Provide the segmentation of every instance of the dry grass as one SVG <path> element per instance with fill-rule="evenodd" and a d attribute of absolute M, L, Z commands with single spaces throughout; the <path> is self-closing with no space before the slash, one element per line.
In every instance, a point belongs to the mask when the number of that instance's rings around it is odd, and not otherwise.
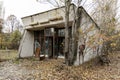
<path fill-rule="evenodd" d="M 17 50 L 0 50 L 0 59 L 2 60 L 6 60 L 13 59 L 17 57 Z"/>

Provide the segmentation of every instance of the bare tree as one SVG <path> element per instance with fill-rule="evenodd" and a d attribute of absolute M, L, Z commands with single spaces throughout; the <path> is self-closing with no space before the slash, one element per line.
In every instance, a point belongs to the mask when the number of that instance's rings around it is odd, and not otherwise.
<path fill-rule="evenodd" d="M 3 19 L 0 19 L 0 33 L 1 33 L 3 26 L 4 22 Z"/>
<path fill-rule="evenodd" d="M 57 7 L 64 6 L 65 5 L 65 1 L 63 0 L 37 0 L 38 2 L 43 3 L 50 3 L 52 6 Z"/>
<path fill-rule="evenodd" d="M 80 26 L 81 13 L 81 9 L 80 11 L 79 7 L 81 4 L 82 0 L 77 0 L 77 7 L 73 9 L 74 15 L 74 19 L 72 25 L 72 33 L 70 41 L 69 45 L 70 43 L 69 47 L 70 45 L 69 49 L 69 53 L 70 65 L 73 65 L 74 61 L 74 57 L 77 52 L 77 48 L 78 44 L 77 45 L 78 37 L 78 31 L 77 30 Z"/>
<path fill-rule="evenodd" d="M 70 9 L 70 5 L 72 0 L 65 0 L 65 61 L 67 65 L 71 64 L 68 62 L 70 61 L 69 58 L 69 30 L 68 32 L 69 26 L 69 17 Z"/>
<path fill-rule="evenodd" d="M 116 14 L 117 2 L 117 0 L 94 0 L 96 3 L 96 7 L 94 8 L 94 12 L 95 10 L 93 17 L 94 15 L 94 18 L 99 25 L 101 29 L 101 31 L 102 33 L 100 34 L 105 34 L 106 37 L 110 38 L 111 35 L 112 37 L 115 33 L 116 23 L 117 23 L 116 16 L 117 12 Z M 108 39 L 110 40 L 103 39 L 103 41 L 102 45 L 103 43 L 102 52 L 100 53 L 104 54 L 108 54 L 111 50 L 111 46 L 109 45 L 114 41 L 111 39 L 112 40 Z"/>
<path fill-rule="evenodd" d="M 22 26 L 20 22 L 15 15 L 11 15 L 7 17 L 6 24 L 11 30 L 9 31 L 13 32 L 15 30 L 21 30 Z"/>

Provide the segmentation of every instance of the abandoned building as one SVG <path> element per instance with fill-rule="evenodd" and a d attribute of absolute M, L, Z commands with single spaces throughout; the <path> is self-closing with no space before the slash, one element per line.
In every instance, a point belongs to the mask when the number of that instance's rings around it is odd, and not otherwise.
<path fill-rule="evenodd" d="M 19 49 L 19 57 L 30 57 L 34 55 L 34 43 L 36 39 L 38 39 L 40 43 L 42 50 L 41 48 L 41 53 L 42 55 L 46 55 L 50 58 L 52 58 L 56 56 L 63 56 L 64 58 L 64 48 L 65 30 L 65 24 L 64 26 L 65 19 L 65 15 L 64 11 L 65 7 L 59 7 L 61 8 L 57 8 L 43 12 L 39 13 L 24 17 L 22 19 L 24 26 L 24 35 L 23 35 Z M 89 42 L 90 38 L 95 35 L 95 34 L 99 32 L 99 28 L 92 18 L 90 16 L 83 7 L 79 7 L 81 10 L 81 15 L 80 28 L 77 29 L 84 32 L 86 32 L 86 35 L 83 35 L 83 38 L 86 38 L 84 42 L 88 42 Z M 90 59 L 95 57 L 98 54 L 93 50 L 95 49 L 90 47 L 92 46 L 85 46 L 87 47 L 85 51 L 84 60 L 85 61 L 91 60 Z M 71 30 L 72 24 L 74 18 L 73 13 L 73 9 L 75 6 L 76 5 L 71 5 L 70 10 L 69 30 Z M 76 65 L 80 65 L 78 64 L 82 62 L 79 62 L 79 49 L 77 49 L 77 54 L 75 62 Z M 81 45 L 79 44 L 84 43 L 81 40 L 81 34 L 80 37 L 78 40 L 78 45 Z M 97 44 L 94 40 L 91 44 Z M 88 45 L 90 44 L 85 44 Z M 88 29 L 90 30 L 87 30 Z"/>

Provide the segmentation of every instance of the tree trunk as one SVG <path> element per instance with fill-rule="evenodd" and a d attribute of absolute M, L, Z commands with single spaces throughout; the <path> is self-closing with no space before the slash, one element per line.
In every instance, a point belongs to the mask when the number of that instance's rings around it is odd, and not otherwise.
<path fill-rule="evenodd" d="M 79 35 L 78 31 L 77 31 L 80 26 L 81 13 L 81 9 L 80 11 L 78 6 L 74 12 L 74 17 L 75 17 L 73 22 L 72 29 L 72 35 L 71 44 L 72 46 L 70 47 L 71 49 L 70 53 L 71 52 L 70 54 L 71 58 L 70 56 L 71 60 L 70 58 L 71 62 L 70 60 L 71 64 L 72 65 L 73 65 L 77 55 L 78 39 L 78 33 Z"/>
<path fill-rule="evenodd" d="M 69 56 L 68 58 L 69 54 L 69 29 L 68 31 L 69 27 L 69 14 L 70 8 L 71 0 L 65 0 L 65 62 L 68 66 L 69 64 Z"/>
<path fill-rule="evenodd" d="M 71 0 L 66 0 L 65 5 L 65 60 L 66 64 L 71 65 L 73 65 L 74 62 L 77 54 L 78 38 L 78 31 L 77 30 L 80 25 L 81 10 L 79 10 L 79 6 L 75 7 L 73 7 L 74 14 L 73 18 L 74 17 L 72 28 L 72 34 L 71 35 L 67 34 L 70 32 L 68 32 L 69 22 L 69 15 L 67 14 L 71 14 L 69 12 L 70 8 L 70 4 Z M 78 1 L 80 5 L 81 1 L 82 0 Z"/>

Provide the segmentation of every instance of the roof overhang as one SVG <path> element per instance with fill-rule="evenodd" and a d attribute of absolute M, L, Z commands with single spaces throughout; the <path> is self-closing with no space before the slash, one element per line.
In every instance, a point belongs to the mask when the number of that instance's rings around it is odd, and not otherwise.
<path fill-rule="evenodd" d="M 42 26 L 38 23 L 35 24 L 37 25 L 26 26 L 25 29 L 28 30 L 34 30 L 32 31 L 38 30 L 42 30 L 46 28 L 65 28 L 65 22 L 58 22 L 60 23 L 48 24 L 42 25 Z M 69 25 L 72 25 L 72 21 L 71 22 L 70 20 Z"/>

